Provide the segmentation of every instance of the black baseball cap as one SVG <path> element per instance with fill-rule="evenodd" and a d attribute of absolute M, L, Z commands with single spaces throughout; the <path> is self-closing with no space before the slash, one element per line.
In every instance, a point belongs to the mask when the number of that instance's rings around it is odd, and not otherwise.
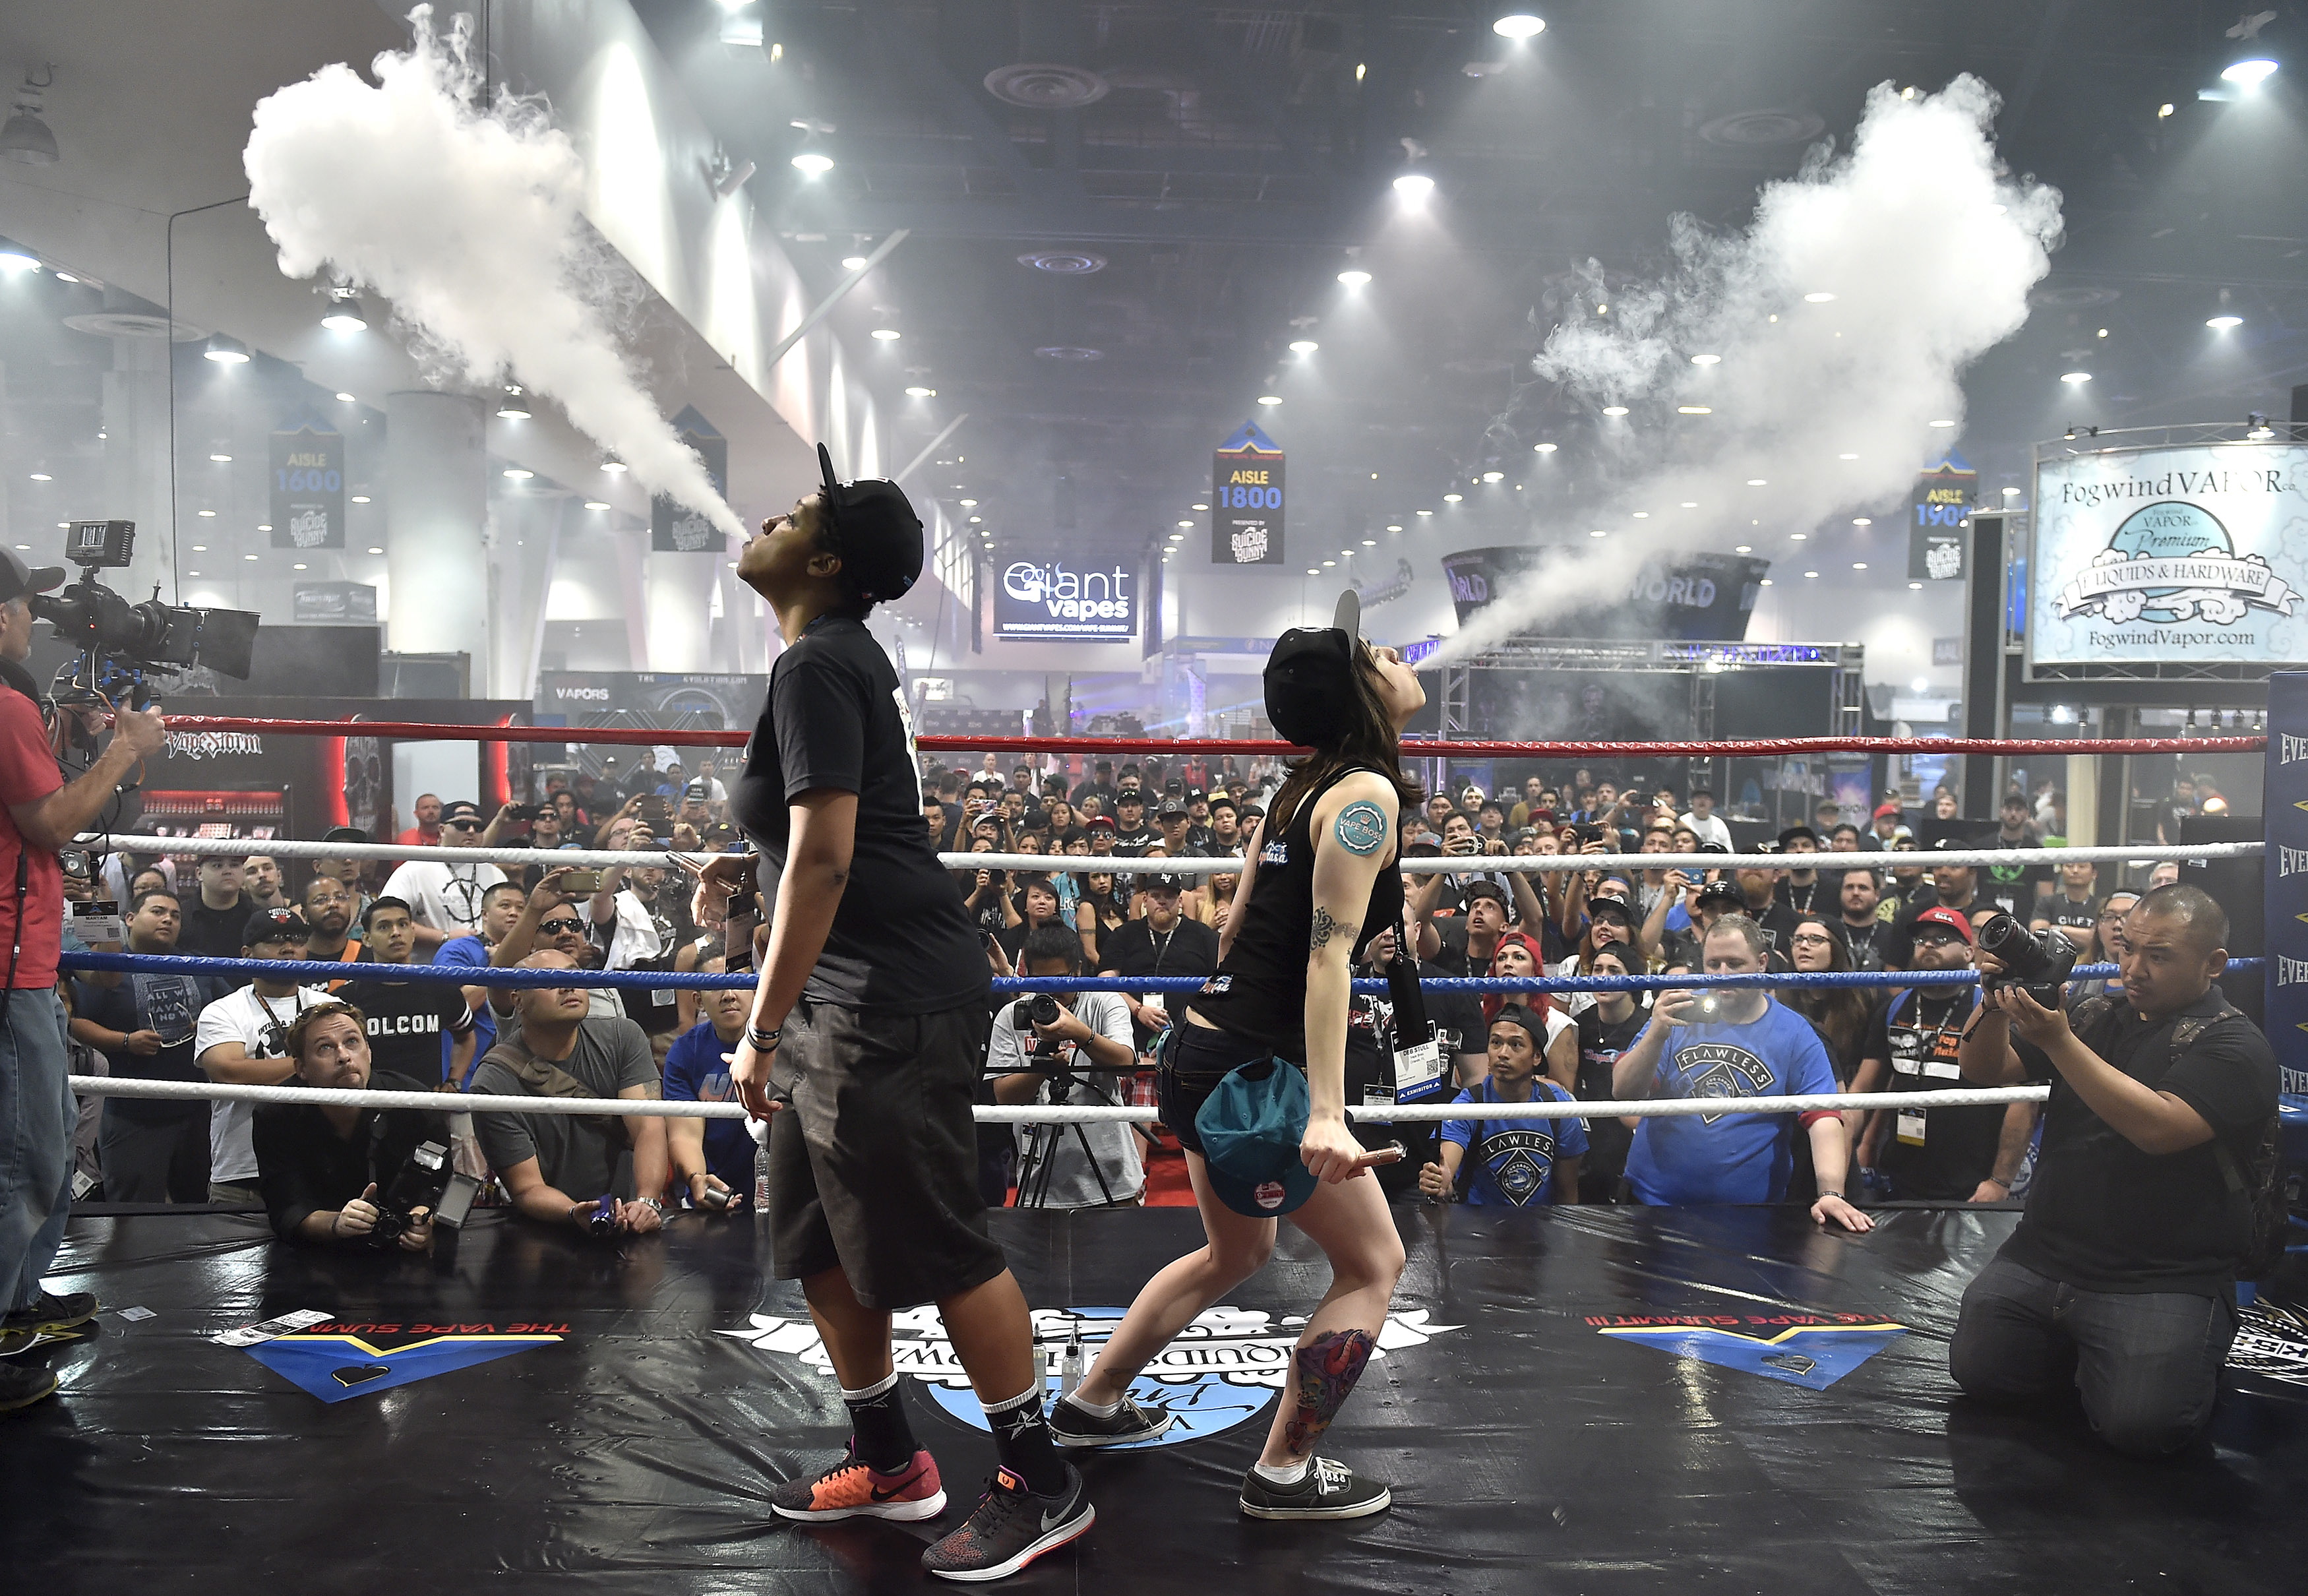
<path fill-rule="evenodd" d="M 30 567 L 14 550 L 0 548 L 0 602 L 49 591 L 62 584 L 66 578 L 62 567 Z"/>
<path fill-rule="evenodd" d="M 346 842 L 366 843 L 373 840 L 368 833 L 357 827 L 346 825 L 329 828 L 322 840 L 326 842 Z"/>
<path fill-rule="evenodd" d="M 1341 593 L 1328 628 L 1292 628 L 1279 639 L 1263 670 L 1264 697 L 1270 720 L 1279 735 L 1295 744 L 1311 747 L 1333 740 L 1346 729 L 1353 700 L 1352 677 L 1359 634 L 1359 598 L 1351 589 Z"/>
<path fill-rule="evenodd" d="M 924 565 L 925 543 L 922 525 L 909 499 L 893 480 L 864 479 L 845 485 L 837 479 L 826 444 L 817 445 L 826 511 L 824 536 L 858 595 L 876 602 L 902 597 L 917 581 Z"/>
<path fill-rule="evenodd" d="M 310 927 L 297 911 L 284 908 L 257 910 L 245 924 L 242 940 L 243 947 L 252 947 L 272 942 L 303 941 L 310 936 Z"/>
<path fill-rule="evenodd" d="M 1611 897 L 1598 897 L 1589 900 L 1588 911 L 1589 919 L 1615 918 L 1631 929 L 1637 924 L 1632 910 L 1623 901 Z"/>
<path fill-rule="evenodd" d="M 444 825 L 458 820 L 482 820 L 486 818 L 478 804 L 469 800 L 455 800 L 444 804 L 441 814 L 441 824 Z"/>
<path fill-rule="evenodd" d="M 1485 877 L 1470 884 L 1464 889 L 1463 897 L 1468 906 L 1477 898 L 1487 898 L 1496 901 L 1503 906 L 1509 904 L 1509 896 L 1504 888 L 1497 882 Z"/>
<path fill-rule="evenodd" d="M 1189 811 L 1185 803 L 1176 797 L 1164 798 L 1158 810 L 1158 817 L 1164 820 L 1188 818 Z"/>
<path fill-rule="evenodd" d="M 1821 840 L 1815 831 L 1808 825 L 1796 824 L 1782 830 L 1777 836 L 1778 850 L 1786 851 L 1793 841 L 1800 839 L 1811 841 L 1816 849 Z"/>
<path fill-rule="evenodd" d="M 1702 906 L 1712 902 L 1722 903 L 1735 910 L 1744 912 L 1746 906 L 1744 896 L 1732 883 L 1718 881 L 1703 885 L 1697 895 L 1696 903 Z"/>
<path fill-rule="evenodd" d="M 1163 873 L 1141 876 L 1141 891 L 1157 892 L 1160 891 L 1179 892 L 1184 890 L 1185 882 L 1184 877 L 1175 874 Z"/>
<path fill-rule="evenodd" d="M 699 778 L 685 784 L 683 796 L 685 800 L 706 801 L 710 799 L 710 781 Z"/>
<path fill-rule="evenodd" d="M 1144 795 L 1138 789 L 1124 789 L 1116 795 L 1115 804 L 1116 808 L 1125 804 L 1144 807 Z"/>

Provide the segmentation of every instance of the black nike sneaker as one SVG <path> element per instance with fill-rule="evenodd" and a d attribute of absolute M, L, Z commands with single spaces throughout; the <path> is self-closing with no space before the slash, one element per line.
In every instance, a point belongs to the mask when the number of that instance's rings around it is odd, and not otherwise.
<path fill-rule="evenodd" d="M 1068 1463 L 1065 1489 L 1053 1496 L 1039 1496 L 1028 1489 L 1022 1479 L 1005 1468 L 999 1471 L 969 1520 L 924 1552 L 922 1566 L 930 1574 L 960 1582 L 989 1582 L 1017 1573 L 1043 1554 L 1088 1531 L 1096 1518 L 1080 1471 Z"/>
<path fill-rule="evenodd" d="M 7 1314 L 0 1322 L 0 1330 L 64 1330 L 86 1323 L 99 1311 L 99 1299 L 91 1293 L 73 1293 L 61 1297 L 43 1291 L 38 1302 L 32 1307 Z"/>
<path fill-rule="evenodd" d="M 1380 1513 L 1391 1505 L 1391 1491 L 1384 1484 L 1359 1477 L 1344 1465 L 1326 1458 L 1315 1457 L 1299 1482 L 1284 1487 L 1259 1473 L 1254 1467 L 1245 1474 L 1240 1497 L 1239 1508 L 1244 1515 L 1269 1520 L 1322 1520 L 1354 1518 Z"/>
<path fill-rule="evenodd" d="M 1047 1420 L 1055 1442 L 1063 1447 L 1081 1449 L 1122 1446 L 1150 1439 L 1167 1432 L 1175 1418 L 1165 1406 L 1142 1407 L 1125 1394 L 1114 1414 L 1100 1417 L 1063 1398 L 1054 1405 Z"/>

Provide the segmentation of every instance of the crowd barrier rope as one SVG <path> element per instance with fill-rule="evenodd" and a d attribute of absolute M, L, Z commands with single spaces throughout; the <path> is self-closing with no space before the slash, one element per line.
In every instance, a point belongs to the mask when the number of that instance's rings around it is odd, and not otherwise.
<path fill-rule="evenodd" d="M 2179 738 L 1989 738 L 1833 736 L 1634 742 L 1405 738 L 1404 758 L 1512 757 L 1632 761 L 1668 757 L 1764 757 L 1834 752 L 1969 755 L 2066 754 L 2073 755 L 2260 752 L 2267 741 L 2260 735 Z M 465 725 L 370 720 L 335 720 L 167 714 L 164 721 L 170 731 L 374 738 L 388 739 L 728 748 L 743 747 L 752 735 L 745 729 L 671 729 L 514 725 Z M 1133 754 L 1272 756 L 1304 755 L 1308 749 L 1285 741 L 1270 739 L 986 736 L 924 734 L 914 739 L 919 752 L 986 754 Z"/>

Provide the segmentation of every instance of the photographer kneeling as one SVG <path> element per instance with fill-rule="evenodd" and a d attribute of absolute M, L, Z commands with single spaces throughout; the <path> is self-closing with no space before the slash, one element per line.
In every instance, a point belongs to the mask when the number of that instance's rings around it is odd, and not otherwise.
<path fill-rule="evenodd" d="M 444 1151 L 451 1141 L 446 1116 L 424 1110 L 279 1103 L 257 1107 L 251 1125 L 260 1190 L 273 1229 L 282 1240 L 414 1252 L 426 1251 L 432 1241 L 433 1204 L 425 1202 L 402 1212 L 390 1196 L 415 1152 L 427 1142 Z M 365 1014 L 352 1005 L 332 1001 L 306 1007 L 288 1029 L 284 1044 L 297 1082 L 307 1087 L 341 1091 L 432 1091 L 436 1083 L 372 1069 Z"/>
<path fill-rule="evenodd" d="M 990 1034 L 986 1069 L 995 1079 L 995 1101 L 1005 1104 L 1058 1102 L 1071 1106 L 1122 1106 L 1128 1101 L 1120 1083 L 1136 1065 L 1131 1014 L 1124 997 L 1110 992 L 1023 995 L 997 1015 Z M 1133 1126 L 1118 1122 L 1098 1124 L 1044 1124 L 1019 1126 L 1018 1206 L 1069 1209 L 1134 1203 L 1142 1198 L 1144 1177 Z M 1043 980 L 1072 979 L 1082 973 L 1081 937 L 1059 923 L 1031 930 L 1021 946 L 1021 974 Z"/>
<path fill-rule="evenodd" d="M 2096 1433 L 2117 1449 L 2143 1456 L 2177 1452 L 2209 1425 L 2222 1367 L 2237 1326 L 2234 1281 L 2252 1241 L 2255 1160 L 2277 1109 L 2278 1069 L 2268 1040 L 2213 986 L 2226 963 L 2227 916 L 2200 888 L 2175 884 L 2153 890 L 2128 913 L 2118 951 L 2123 996 L 2087 997 L 2070 1018 L 2055 985 L 2033 992 L 2013 984 L 1990 989 L 1958 1056 L 1965 1080 L 1986 1087 L 2053 1074 L 2036 1171 L 2020 1225 L 1966 1291 L 1949 1358 L 1951 1376 L 1974 1398 L 2010 1402 L 2054 1397 L 2072 1385 Z M 1977 962 L 1989 983 L 2006 973 L 2013 943 L 1985 934 Z"/>

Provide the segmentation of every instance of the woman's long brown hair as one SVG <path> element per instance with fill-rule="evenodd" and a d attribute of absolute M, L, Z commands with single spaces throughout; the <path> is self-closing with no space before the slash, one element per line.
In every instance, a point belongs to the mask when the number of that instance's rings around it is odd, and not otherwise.
<path fill-rule="evenodd" d="M 1848 988 L 1810 988 L 1781 992 L 1782 1001 L 1815 1024 L 1826 1042 L 1837 1079 L 1848 1082 L 1856 1074 L 1873 1008 L 1864 992 Z M 1830 972 L 1847 972 L 1856 969 L 1849 949 L 1838 927 L 1819 915 L 1804 914 L 1797 919 L 1794 929 L 1816 923 L 1829 936 Z"/>
<path fill-rule="evenodd" d="M 1400 772 L 1400 741 L 1381 700 L 1375 660 L 1367 645 L 1357 641 L 1350 679 L 1350 724 L 1333 744 L 1317 746 L 1310 755 L 1296 763 L 1269 807 L 1263 835 L 1271 838 L 1287 830 L 1300 802 L 1328 786 L 1339 774 L 1356 768 L 1373 768 L 1391 781 L 1401 806 L 1414 808 L 1419 800 L 1419 789 Z"/>

